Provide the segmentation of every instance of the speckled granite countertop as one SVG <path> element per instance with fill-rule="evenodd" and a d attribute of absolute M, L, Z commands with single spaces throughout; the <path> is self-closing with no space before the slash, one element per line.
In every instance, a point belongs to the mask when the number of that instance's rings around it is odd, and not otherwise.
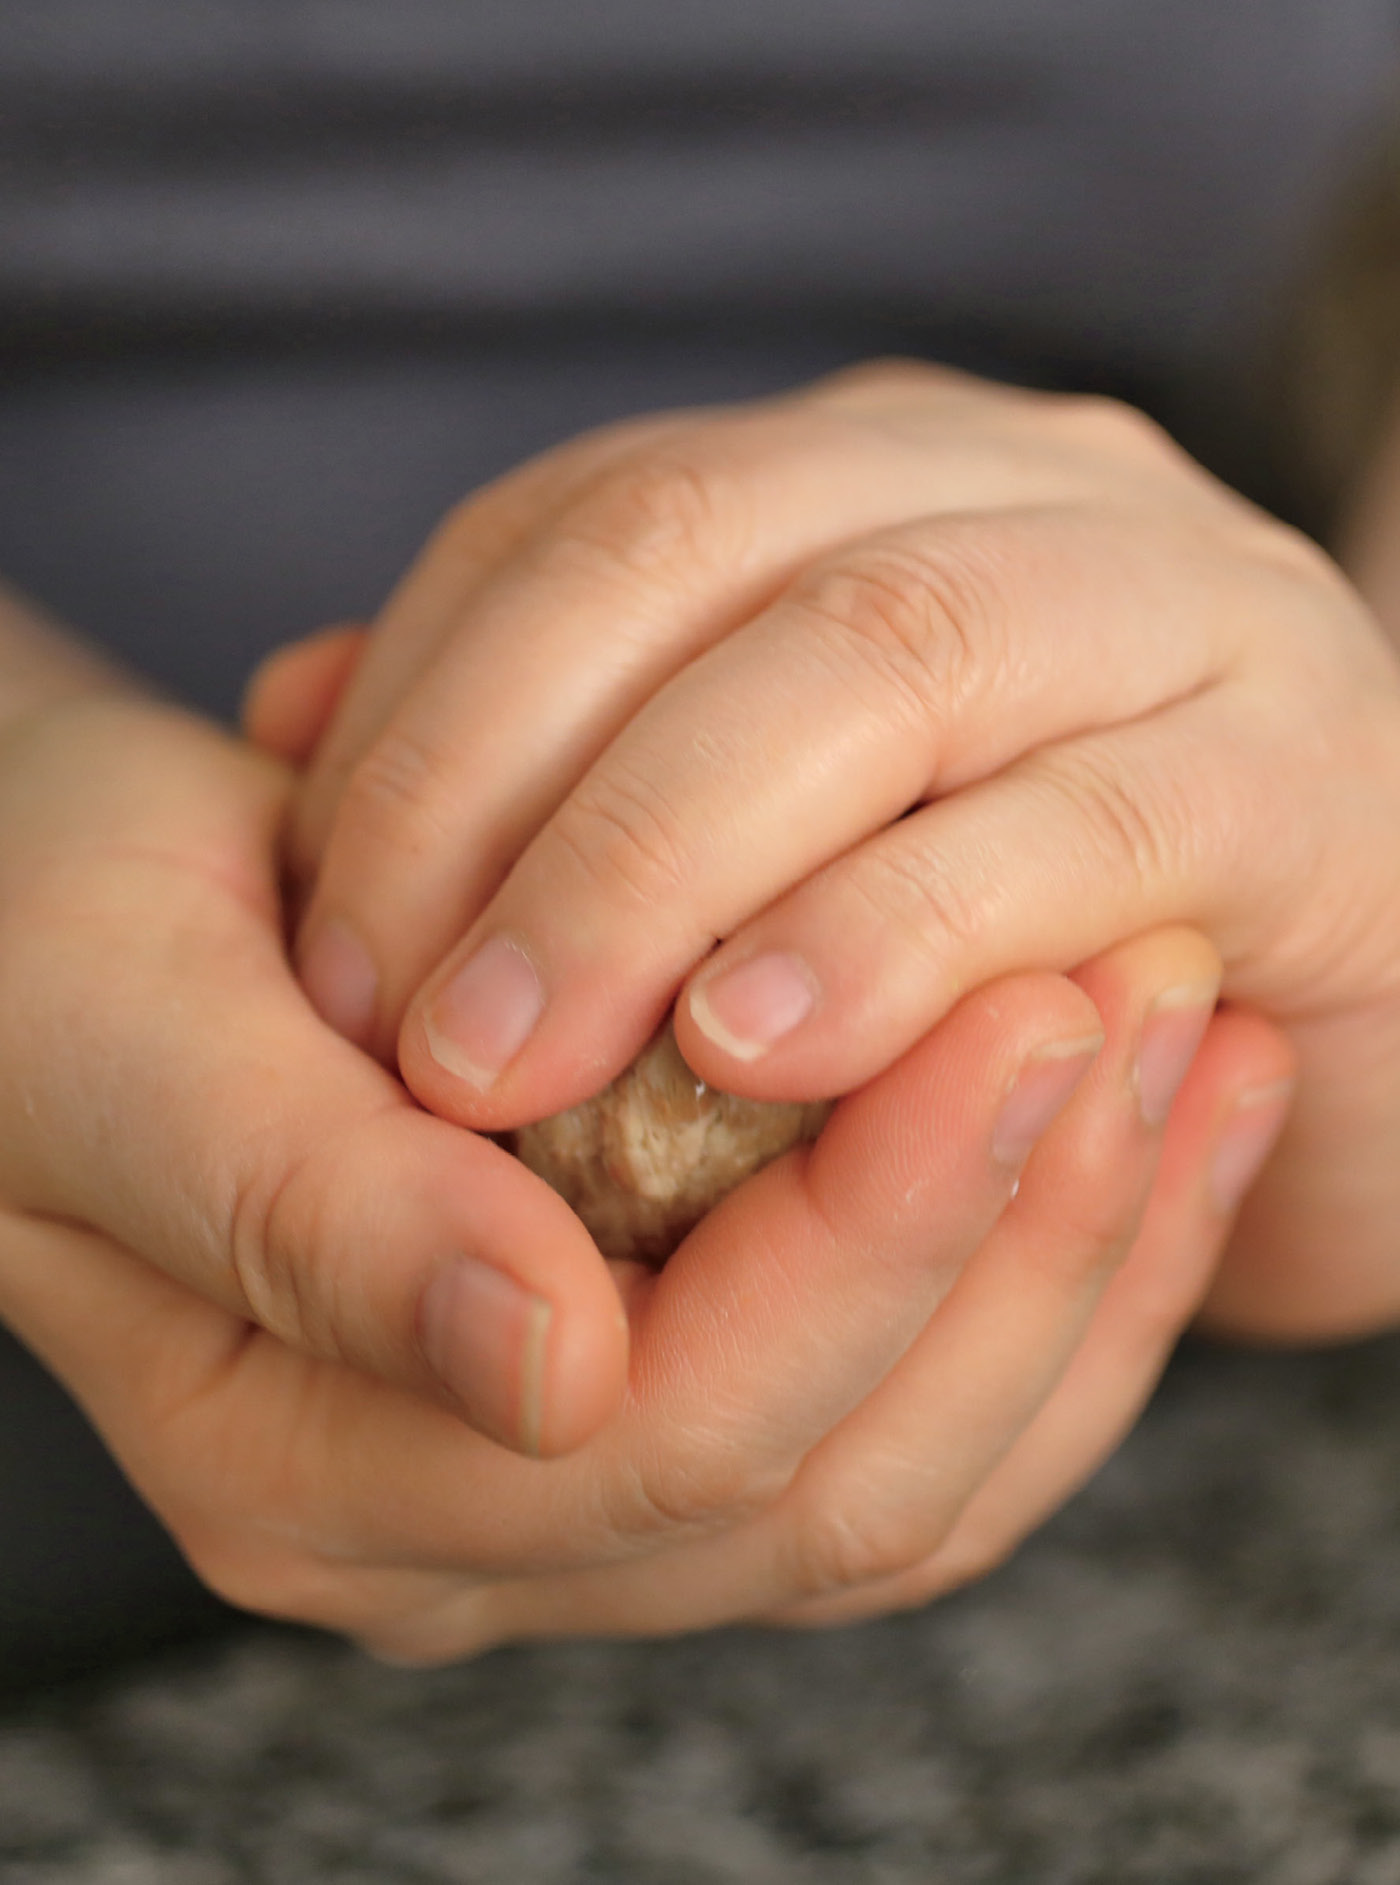
<path fill-rule="evenodd" d="M 1335 1885 L 1400 1885 L 1400 1341 L 1307 1358 L 1191 1353 L 1178 1363 L 1132 1442 L 1067 1512 L 986 1584 L 921 1614 L 814 1638 L 741 1632 L 655 1645 L 587 1645 L 500 1652 L 472 1666 L 431 1674 L 387 1671 L 328 1641 L 262 1630 L 13 1707 L 0 1718 L 0 1878 L 8 1885 L 645 1885 L 1128 1885 Z"/>

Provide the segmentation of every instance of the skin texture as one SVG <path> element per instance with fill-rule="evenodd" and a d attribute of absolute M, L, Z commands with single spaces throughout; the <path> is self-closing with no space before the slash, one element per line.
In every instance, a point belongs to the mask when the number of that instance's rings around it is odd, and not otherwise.
<path fill-rule="evenodd" d="M 284 769 L 62 650 L 48 669 L 38 625 L 0 740 L 0 1315 L 68 1384 L 210 1585 L 248 1607 L 350 1631 L 397 1658 L 453 1657 L 517 1635 L 678 1629 L 745 1614 L 802 1622 L 912 1600 L 991 1563 L 1109 1447 L 1140 1401 L 1229 1229 L 1211 1174 L 1240 1131 L 1282 1122 L 1289 1049 L 1256 1017 L 1223 1013 L 1213 1021 L 1165 1132 L 1143 1116 L 1136 1061 L 1153 997 L 1186 984 L 1207 1002 L 1219 964 L 1199 937 L 1172 930 L 1111 953 L 1077 977 L 1019 976 L 967 998 L 917 1050 L 841 1108 L 817 1148 L 772 1166 L 703 1225 L 658 1282 L 602 1264 L 561 1202 L 499 1149 L 420 1110 L 392 1077 L 323 1026 L 296 983 L 285 952 L 276 845 L 293 781 Z M 554 1303 L 533 1445 L 549 1459 L 526 1459 L 518 1393 L 492 1404 L 479 1380 L 454 1399 L 426 1368 L 419 1310 L 447 1244 L 517 1267 Z"/>
<path fill-rule="evenodd" d="M 1374 967 L 1388 906 L 1394 671 L 1373 623 L 1328 564 L 1196 474 L 1139 421 L 1114 409 L 998 393 L 955 378 L 889 368 L 736 414 L 647 421 L 565 447 L 455 513 L 375 628 L 360 666 L 315 657 L 309 710 L 268 741 L 295 763 L 333 715 L 305 782 L 184 715 L 107 695 L 27 709 L 0 742 L 0 1314 L 66 1378 L 207 1580 L 249 1607 L 348 1630 L 389 1656 L 434 1660 L 524 1635 L 677 1630 L 744 1616 L 812 1624 L 918 1601 L 995 1563 L 1113 1447 L 1211 1285 L 1240 1198 L 1288 1115 L 1295 1046 L 1239 996 L 1270 999 L 1311 1061 L 1335 1149 L 1383 1174 L 1394 1118 L 1366 1073 L 1383 1066 L 1388 994 Z M 916 974 L 867 954 L 894 1020 L 857 1010 L 795 1074 L 790 1045 L 746 1061 L 685 1042 L 741 1092 L 845 1095 L 817 1145 L 772 1164 L 701 1224 L 658 1278 L 602 1262 L 561 1202 L 476 1130 L 567 1104 L 623 1066 L 673 992 L 844 860 L 1028 776 L 1032 787 L 972 847 L 1003 845 L 1048 960 L 1018 961 L 1010 891 L 965 959 L 922 948 Z M 560 875 L 561 977 L 540 1030 L 493 1090 L 470 1092 L 425 1047 L 435 965 L 506 896 L 523 924 L 545 873 L 560 820 L 578 882 Z M 320 1019 L 288 964 L 278 884 L 284 831 L 307 898 L 302 969 L 327 918 L 401 906 L 398 936 L 424 935 L 427 961 L 386 962 L 358 1045 Z M 971 600 L 1017 599 L 1016 609 L 957 614 L 958 584 L 940 580 L 932 642 L 889 600 L 908 658 L 842 667 L 846 614 L 878 631 L 868 556 L 888 531 L 933 530 L 936 572 L 956 538 Z M 641 755 L 701 764 L 608 831 L 601 868 L 568 834 L 577 790 L 617 752 L 642 793 Z M 517 1281 L 548 1314 L 427 1332 L 423 1306 L 463 1250 Z M 1191 871 L 1172 873 L 1128 813 L 1155 779 L 1166 802 L 1209 811 Z M 1332 1266 L 1353 1317 L 1393 1284 L 1374 1239 Z M 1365 895 L 1323 870 L 1289 846 L 1319 831 L 1346 856 L 1365 849 Z M 436 780 L 406 715 L 441 706 L 444 759 L 482 773 Z M 1351 1019 L 1352 1112 L 1338 1120 L 1326 1066 Z M 765 705 L 766 789 L 745 770 L 744 712 Z M 710 450 L 750 467 L 713 506 Z M 817 958 L 821 1016 L 841 1021 L 834 965 Z M 922 722 L 926 651 L 949 724 Z M 705 798 L 707 756 L 744 818 Z M 1285 1260 L 1282 1301 L 1299 1324 L 1307 1307 Z M 803 633 L 770 624 L 796 593 Z M 803 583 L 853 605 L 813 611 Z M 819 713 L 830 680 L 851 721 Z M 447 1390 L 433 1363 L 473 1361 Z M 784 690 L 764 682 L 773 637 Z"/>
<path fill-rule="evenodd" d="M 808 1624 L 917 1601 L 990 1565 L 1090 1470 L 1132 1418 L 1201 1293 L 1230 1222 L 1211 1177 L 1242 1120 L 1276 1131 L 1287 1105 L 1288 1048 L 1264 1022 L 1236 1013 L 1212 1021 L 1165 1129 L 1144 1119 L 1138 1063 L 1147 1010 L 1165 987 L 1210 991 L 1219 963 L 1202 938 L 1172 929 L 1114 950 L 1076 977 L 1012 977 L 970 996 L 901 1063 L 840 1106 L 817 1147 L 774 1163 L 705 1220 L 659 1277 L 617 1269 L 631 1336 L 629 1377 L 616 1415 L 565 1459 L 519 1459 L 386 1366 L 330 1356 L 312 1320 L 319 1266 L 302 1274 L 299 1322 L 281 1326 L 261 1288 L 259 1320 L 230 1281 L 200 1204 L 227 1203 L 226 1175 L 186 1164 L 178 1131 L 140 1165 L 141 1145 L 105 1142 L 139 1071 L 89 1002 L 66 1013 L 85 1078 L 72 1092 L 41 1050 L 60 1036 L 44 1019 L 0 1103 L 12 1197 L 0 1221 L 0 1304 L 7 1319 L 77 1392 L 135 1481 L 213 1587 L 247 1606 L 352 1632 L 385 1656 L 434 1661 L 527 1635 L 672 1631 L 748 1616 Z M 112 830 L 113 867 L 84 875 L 86 917 L 108 965 L 131 924 L 128 888 L 160 932 L 159 883 L 179 884 L 184 981 L 163 973 L 186 1018 L 216 989 L 250 1025 L 261 1011 L 284 1031 L 297 1090 L 325 1052 L 351 1104 L 388 1079 L 301 1011 L 263 912 L 191 849 L 188 877 L 163 854 L 154 878 L 144 840 L 121 818 Z M 418 1134 L 455 1136 L 459 1162 L 474 1142 L 399 1103 L 312 1161 L 336 1198 L 377 1150 L 377 1184 L 415 1200 L 414 1171 L 390 1163 Z M 182 1070 L 237 1071 L 231 1041 L 219 1031 L 191 1043 L 184 1028 L 133 1033 L 157 1054 L 153 1090 L 173 1092 Z M 234 1084 L 189 1143 L 238 1165 L 249 1118 Z M 18 924 L 51 953 L 73 929 L 70 907 L 47 886 Z M 87 1132 L 81 1180 L 55 1140 L 46 1159 L 24 1137 Z M 271 856 L 224 800 L 225 831 Z M 89 993 L 93 975 L 65 963 L 59 983 Z M 184 1239 L 161 1241 L 160 1210 L 181 1223 Z M 144 725 L 143 764 L 168 760 Z M 182 816 L 200 822 L 189 765 Z M 160 1196 L 161 1164 L 177 1170 L 176 1196 Z M 288 1239 L 286 1272 L 314 1247 Z M 140 950 L 122 980 L 139 997 Z M 238 1274 L 258 1273 L 250 1245 Z"/>
<path fill-rule="evenodd" d="M 1260 1338 L 1333 1337 L 1391 1324 L 1400 1310 L 1400 1158 L 1400 668 L 1373 615 L 1326 556 L 1207 477 L 1141 417 L 1105 401 L 1047 398 L 897 362 L 845 373 L 777 401 L 631 423 L 565 446 L 479 494 L 450 517 L 387 605 L 312 762 L 291 830 L 291 859 L 309 900 L 296 951 L 312 999 L 341 1030 L 394 1064 L 424 1106 L 471 1129 L 502 1130 L 577 1102 L 627 1065 L 676 993 L 681 1051 L 713 1086 L 759 1098 L 808 1101 L 852 1090 L 898 1062 L 972 985 L 1031 968 L 1066 969 L 1162 922 L 1193 924 L 1221 953 L 1226 997 L 1264 1012 L 1289 1034 L 1304 1074 L 1285 1145 L 1252 1197 L 1208 1305 L 1216 1325 Z M 797 964 L 811 1011 L 781 1039 L 746 1048 L 716 1020 L 723 972 L 774 957 Z M 449 984 L 484 946 L 508 964 L 515 1025 L 473 1030 Z"/>
<path fill-rule="evenodd" d="M 394 1080 L 323 1028 L 294 982 L 285 957 L 274 845 L 288 787 L 285 773 L 191 716 L 139 701 L 92 699 L 15 723 L 0 748 L 0 811 L 7 833 L 0 865 L 1 1194 L 20 1211 L 84 1224 L 140 1253 L 170 1276 L 305 1353 L 354 1367 L 452 1406 L 450 1385 L 435 1378 L 422 1342 L 421 1298 L 444 1259 L 467 1253 L 559 1309 L 544 1398 L 551 1412 L 534 1444 L 547 1453 L 575 1445 L 613 1411 L 626 1379 L 626 1339 L 615 1289 L 574 1217 L 499 1148 L 424 1115 Z M 506 1380 L 496 1400 L 476 1398 L 462 1411 L 508 1444 L 521 1444 L 519 1408 Z"/>
<path fill-rule="evenodd" d="M 1074 978 L 1032 973 L 969 995 L 914 1052 L 841 1106 L 817 1147 L 774 1164 L 704 1223 L 658 1280 L 602 1265 L 556 1197 L 492 1145 L 422 1112 L 394 1079 L 323 1026 L 296 984 L 285 953 L 276 846 L 292 779 L 214 729 L 93 674 L 79 687 L 61 661 L 51 694 L 15 705 L 0 746 L 0 1316 L 65 1379 L 207 1582 L 247 1607 L 353 1632 L 385 1655 L 451 1658 L 518 1635 L 686 1629 L 741 1615 L 804 1623 L 914 1600 L 993 1563 L 1109 1449 L 1140 1403 L 1228 1234 L 1231 1201 L 1213 1180 L 1243 1129 L 1257 1159 L 1287 1108 L 1288 1045 L 1255 1016 L 1222 1012 L 1211 1023 L 1164 1132 L 1159 1053 L 1152 1124 L 1141 1100 L 1154 1000 L 1187 986 L 1199 1000 L 1187 1048 L 1205 1027 L 1219 962 L 1200 937 L 1173 929 L 1109 952 Z M 426 1370 L 417 1303 L 436 1282 L 445 1242 L 518 1266 L 554 1303 L 533 1460 L 508 1450 L 526 1441 L 518 1395 L 454 1398 Z"/>

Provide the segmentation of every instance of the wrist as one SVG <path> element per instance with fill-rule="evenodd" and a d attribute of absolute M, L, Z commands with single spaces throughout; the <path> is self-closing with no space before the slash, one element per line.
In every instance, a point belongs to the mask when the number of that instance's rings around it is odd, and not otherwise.
<path fill-rule="evenodd" d="M 12 724 L 67 701 L 96 696 L 138 698 L 145 692 L 138 678 L 49 615 L 39 605 L 0 582 L 0 733 Z"/>

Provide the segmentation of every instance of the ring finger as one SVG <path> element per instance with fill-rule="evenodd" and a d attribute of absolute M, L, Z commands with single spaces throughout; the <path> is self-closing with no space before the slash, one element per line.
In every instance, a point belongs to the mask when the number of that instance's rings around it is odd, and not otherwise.
<path fill-rule="evenodd" d="M 312 1001 L 344 1035 L 388 1058 L 407 997 L 492 895 L 521 850 L 628 720 L 673 675 L 764 607 L 804 564 L 859 535 L 930 513 L 1051 501 L 1079 493 L 1091 479 L 1081 458 L 1016 433 L 1027 397 L 930 370 L 905 379 L 902 399 L 919 424 L 866 419 L 857 400 L 808 395 L 637 428 L 583 469 L 552 484 L 530 523 L 507 519 L 507 554 L 498 554 L 505 492 L 468 508 L 439 537 L 396 595 L 313 774 L 294 842 L 300 865 L 320 868 L 298 943 L 298 962 Z M 1136 464 L 1121 473 L 1125 485 L 1145 475 Z"/>

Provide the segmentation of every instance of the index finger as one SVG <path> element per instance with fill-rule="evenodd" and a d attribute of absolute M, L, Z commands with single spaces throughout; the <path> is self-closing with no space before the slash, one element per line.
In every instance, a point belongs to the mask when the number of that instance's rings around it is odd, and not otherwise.
<path fill-rule="evenodd" d="M 1090 1066 L 1103 1034 L 1093 1001 L 1060 977 L 1031 975 L 970 997 L 937 1033 L 835 1114 L 816 1146 L 766 1167 L 702 1221 L 661 1273 L 633 1291 L 630 1391 L 619 1415 L 576 1455 L 533 1468 L 532 1496 L 523 1499 L 512 1461 L 441 1425 L 431 1430 L 390 1401 L 353 1414 L 355 1481 L 302 1482 L 299 1490 L 325 1536 L 363 1560 L 510 1575 L 645 1556 L 674 1539 L 726 1528 L 747 1511 L 764 1509 L 814 1445 L 894 1368 L 1005 1208 L 1026 1156 Z M 364 1490 L 387 1481 L 411 1443 L 417 1489 L 387 1505 Z M 468 1481 L 474 1496 L 464 1503 L 427 1491 Z"/>
<path fill-rule="evenodd" d="M 298 935 L 297 958 L 312 1001 L 334 1026 L 387 1061 L 410 994 L 474 919 L 531 838 L 651 695 L 701 653 L 752 619 L 806 562 L 879 527 L 930 512 L 1040 501 L 1084 488 L 1097 470 L 1096 457 L 1045 419 L 1046 401 L 929 368 L 848 375 L 771 401 L 630 428 L 558 484 L 492 567 L 471 558 L 475 505 L 442 532 L 390 603 L 297 815 L 297 859 L 320 866 L 314 895 Z M 1120 453 L 1114 470 L 1122 483 L 1162 483 L 1162 465 Z"/>
<path fill-rule="evenodd" d="M 1204 688 L 1231 658 L 1262 601 L 1233 547 L 1169 516 L 1075 505 L 924 519 L 851 545 L 824 560 L 749 624 L 674 678 L 629 723 L 527 849 L 488 908 L 413 1000 L 400 1036 L 400 1064 L 411 1089 L 440 1115 L 493 1130 L 574 1104 L 631 1060 L 696 962 L 789 887 L 922 802 L 997 771 L 1019 753 L 1094 724 L 1129 720 Z M 920 1018 L 922 1033 L 965 987 L 966 958 L 950 959 Z M 763 1090 L 767 1098 L 819 1098 L 853 1083 L 844 1079 L 824 1092 Z M 747 1069 L 731 1062 L 721 1083 L 743 1092 Z M 1078 949 L 1078 961 L 1126 933 L 1121 928 Z M 991 974 L 1032 964 L 1002 960 Z"/>

